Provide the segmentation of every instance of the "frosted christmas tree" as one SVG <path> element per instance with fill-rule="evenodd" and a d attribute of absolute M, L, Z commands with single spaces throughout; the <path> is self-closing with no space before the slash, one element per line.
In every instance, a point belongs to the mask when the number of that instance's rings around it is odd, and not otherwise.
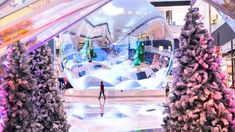
<path fill-rule="evenodd" d="M 0 132 L 2 132 L 5 125 L 6 117 L 7 116 L 6 113 L 7 115 L 6 110 L 7 102 L 6 98 L 7 94 L 4 87 L 3 86 L 3 85 L 0 85 Z M 0 79 L 0 83 L 2 84 L 3 82 L 2 83 Z"/>
<path fill-rule="evenodd" d="M 97 56 L 95 52 L 94 51 L 93 46 L 93 42 L 87 38 L 85 39 L 85 43 L 83 47 L 84 52 L 84 56 L 88 59 L 89 62 L 92 62 L 92 59 L 96 58 Z"/>
<path fill-rule="evenodd" d="M 19 132 L 38 131 L 37 127 L 41 125 L 37 123 L 33 120 L 34 115 L 33 110 L 33 102 L 32 104 L 33 91 L 35 87 L 34 80 L 31 76 L 27 58 L 24 54 L 25 52 L 25 48 L 23 44 L 19 42 L 16 43 L 11 45 L 8 49 L 8 54 L 7 58 L 8 62 L 7 69 L 7 74 L 5 79 L 4 77 L 4 84 L 2 84 L 3 87 L 7 93 L 6 99 L 7 103 L 7 120 L 6 125 L 4 129 L 4 132 Z"/>
<path fill-rule="evenodd" d="M 169 99 L 166 105 L 165 113 L 167 114 L 164 120 L 163 126 L 165 131 L 170 132 L 187 132 L 191 131 L 206 132 L 233 132 L 235 129 L 235 123 L 234 116 L 235 108 L 234 95 L 228 88 L 224 82 L 226 79 L 226 75 L 221 70 L 219 66 L 222 58 L 213 55 L 214 49 L 211 44 L 212 39 L 210 35 L 201 22 L 201 17 L 199 13 L 198 8 L 190 8 L 186 16 L 186 22 L 182 30 L 180 39 L 181 43 L 181 48 L 175 52 L 175 59 L 177 62 L 177 66 L 173 70 L 174 79 L 173 80 L 173 95 Z"/>
<path fill-rule="evenodd" d="M 6 98 L 7 94 L 5 88 L 2 84 L 3 84 L 3 79 L 6 74 L 5 72 L 4 72 L 6 68 L 5 65 L 1 64 L 0 65 L 0 132 L 2 132 L 5 125 L 6 117 L 6 113 L 7 115 L 6 111 L 6 107 L 7 103 Z"/>
<path fill-rule="evenodd" d="M 43 131 L 46 132 L 67 132 L 69 129 L 69 125 L 66 120 L 66 114 L 63 107 L 63 103 L 61 98 L 58 93 L 56 83 L 56 79 L 52 62 L 52 56 L 51 49 L 46 45 L 44 45 L 39 48 L 35 50 L 30 53 L 31 61 L 30 60 L 31 69 L 31 73 L 36 80 L 37 78 L 36 82 L 37 88 L 34 94 L 34 113 L 36 114 L 35 121 L 39 122 L 43 127 Z"/>
<path fill-rule="evenodd" d="M 139 65 L 145 61 L 145 50 L 144 43 L 138 39 L 137 42 L 137 46 L 135 51 L 134 60 L 134 66 L 138 66 Z"/>

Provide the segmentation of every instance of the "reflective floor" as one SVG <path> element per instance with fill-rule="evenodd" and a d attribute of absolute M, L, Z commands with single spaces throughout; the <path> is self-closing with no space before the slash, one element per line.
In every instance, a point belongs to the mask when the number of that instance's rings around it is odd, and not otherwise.
<path fill-rule="evenodd" d="M 163 109 L 163 103 L 167 100 L 163 97 L 147 98 L 143 98 L 138 97 L 132 98 L 109 98 L 104 101 L 103 99 L 99 100 L 96 98 L 91 98 L 87 97 L 85 98 L 69 97 L 65 97 L 66 102 L 65 105 L 65 109 L 67 113 L 68 119 L 71 125 L 70 131 L 73 132 L 129 132 L 136 131 L 141 132 L 141 130 L 145 132 L 162 132 L 161 127 L 163 115 L 162 113 Z"/>

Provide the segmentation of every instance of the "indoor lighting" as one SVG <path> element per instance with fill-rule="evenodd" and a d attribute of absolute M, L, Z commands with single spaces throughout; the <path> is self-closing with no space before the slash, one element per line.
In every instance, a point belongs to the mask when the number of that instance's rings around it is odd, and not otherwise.
<path fill-rule="evenodd" d="M 171 52 L 171 46 L 168 46 L 168 51 Z"/>
<path fill-rule="evenodd" d="M 102 10 L 103 10 L 103 11 L 106 15 L 115 16 L 121 14 L 125 13 L 124 12 L 124 9 L 122 8 L 115 7 L 112 3 L 108 3 L 110 4 L 105 5 Z"/>
<path fill-rule="evenodd" d="M 163 51 L 163 46 L 159 46 L 159 51 Z"/>
<path fill-rule="evenodd" d="M 141 15 L 140 14 L 137 10 L 136 13 L 137 15 Z"/>
<path fill-rule="evenodd" d="M 130 11 L 128 11 L 128 14 L 131 15 L 133 13 Z"/>

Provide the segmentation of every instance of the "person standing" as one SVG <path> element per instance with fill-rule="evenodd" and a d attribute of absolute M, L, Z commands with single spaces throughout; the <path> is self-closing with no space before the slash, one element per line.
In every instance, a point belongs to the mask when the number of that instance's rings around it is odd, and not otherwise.
<path fill-rule="evenodd" d="M 165 88 L 167 89 L 165 89 L 166 97 L 168 97 L 170 89 L 169 84 L 168 86 L 168 82 Z"/>
<path fill-rule="evenodd" d="M 101 94 L 103 94 L 104 99 L 106 99 L 104 91 L 104 85 L 102 81 L 101 80 L 100 89 L 100 93 L 98 99 L 102 98 L 101 97 Z"/>

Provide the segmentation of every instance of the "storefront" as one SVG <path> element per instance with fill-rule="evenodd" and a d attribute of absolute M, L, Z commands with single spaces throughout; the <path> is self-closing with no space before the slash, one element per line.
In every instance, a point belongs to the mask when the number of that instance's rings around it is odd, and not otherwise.
<path fill-rule="evenodd" d="M 234 65 L 235 63 L 235 50 L 233 47 L 233 55 L 231 53 L 231 48 L 232 48 L 231 44 L 232 42 L 230 41 L 228 42 L 222 46 L 221 47 L 222 54 L 223 60 L 221 66 L 223 71 L 227 72 L 228 76 L 228 83 L 227 81 L 228 86 L 231 86 L 232 84 L 232 68 L 233 70 L 233 71 L 235 71 Z M 233 72 L 233 81 L 235 77 L 235 76 L 234 72 Z M 233 46 L 234 48 L 235 46 L 234 42 L 233 41 Z M 233 67 L 232 64 L 232 59 L 233 61 Z"/>

